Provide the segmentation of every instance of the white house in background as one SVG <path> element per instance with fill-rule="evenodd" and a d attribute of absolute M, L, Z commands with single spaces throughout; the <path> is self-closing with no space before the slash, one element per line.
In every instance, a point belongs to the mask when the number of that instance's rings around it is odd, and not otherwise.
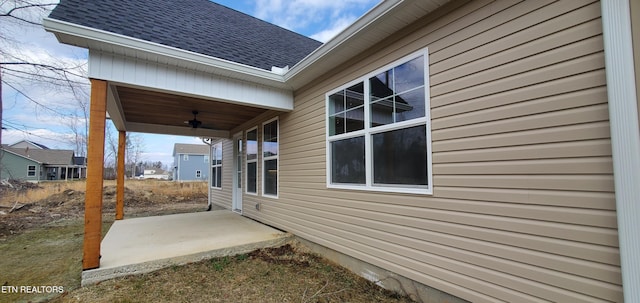
<path fill-rule="evenodd" d="M 165 172 L 164 170 L 154 169 L 145 169 L 143 174 L 142 179 L 154 179 L 169 180 L 170 174 L 169 172 Z"/>
<path fill-rule="evenodd" d="M 208 145 L 198 144 L 188 144 L 176 143 L 174 146 L 173 155 L 174 159 L 173 180 L 178 181 L 204 181 L 208 180 L 208 174 L 210 162 L 210 149 Z"/>

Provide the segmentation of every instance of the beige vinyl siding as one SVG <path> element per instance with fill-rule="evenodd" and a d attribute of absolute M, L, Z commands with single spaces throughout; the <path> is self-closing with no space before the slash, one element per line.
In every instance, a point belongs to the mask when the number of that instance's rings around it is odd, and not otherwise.
<path fill-rule="evenodd" d="M 391 36 L 386 42 L 357 57 L 296 93 L 294 111 L 280 114 L 279 199 L 244 194 L 244 214 L 307 239 L 473 302 L 621 302 L 622 294 L 602 40 L 599 1 L 497 1 L 481 0 L 464 3 L 459 1 L 442 8 L 439 19 L 426 18 Z M 429 50 L 433 172 L 433 195 L 419 195 L 327 189 L 325 93 L 425 47 Z M 261 125 L 276 113 L 269 113 L 242 126 L 242 130 Z M 255 203 L 261 203 L 261 210 L 255 210 Z"/>
<path fill-rule="evenodd" d="M 210 188 L 210 193 L 213 204 L 229 209 L 232 209 L 232 196 L 233 184 L 232 186 L 233 178 L 233 141 L 228 139 L 219 139 L 212 142 L 215 144 L 222 142 L 223 153 L 222 174 L 222 189 Z M 211 173 L 211 163 L 209 163 L 209 176 Z"/>

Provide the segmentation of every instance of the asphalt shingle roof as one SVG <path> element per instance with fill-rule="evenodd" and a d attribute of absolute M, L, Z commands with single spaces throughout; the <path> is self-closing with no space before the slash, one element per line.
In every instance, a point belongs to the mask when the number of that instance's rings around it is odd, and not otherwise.
<path fill-rule="evenodd" d="M 105 0 L 97 1 L 75 0 L 62 0 L 48 17 L 55 19 L 128 36 L 243 64 L 267 70 L 274 66 L 281 67 L 294 65 L 322 44 L 320 42 L 207 0 L 183 0 L 179 1 L 167 0 Z"/>
<path fill-rule="evenodd" d="M 71 150 L 38 149 L 15 148 L 7 147 L 5 149 L 14 153 L 34 160 L 48 165 L 72 165 L 74 152 Z"/>
<path fill-rule="evenodd" d="M 174 146 L 174 150 L 173 155 L 180 154 L 196 154 L 209 155 L 209 146 L 207 145 L 195 144 L 190 144 L 176 143 Z"/>

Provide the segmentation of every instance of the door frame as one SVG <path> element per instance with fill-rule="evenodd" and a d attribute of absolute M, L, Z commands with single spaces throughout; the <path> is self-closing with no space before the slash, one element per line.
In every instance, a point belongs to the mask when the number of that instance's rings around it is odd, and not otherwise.
<path fill-rule="evenodd" d="M 237 213 L 242 214 L 243 185 L 242 182 L 244 174 L 243 169 L 243 159 L 244 143 L 243 132 L 239 132 L 234 135 L 232 144 L 233 146 L 233 165 L 232 174 L 233 178 L 232 187 L 232 211 Z"/>

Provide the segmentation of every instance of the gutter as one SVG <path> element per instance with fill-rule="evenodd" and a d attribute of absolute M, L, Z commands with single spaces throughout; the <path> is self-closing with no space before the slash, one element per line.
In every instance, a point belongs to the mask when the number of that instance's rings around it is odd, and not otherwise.
<path fill-rule="evenodd" d="M 611 137 L 615 190 L 616 207 L 624 300 L 626 302 L 640 302 L 640 245 L 640 238 L 638 234 L 640 227 L 640 167 L 640 136 L 635 77 L 630 12 L 630 1 L 636 0 L 609 0 L 601 2 L 604 45 Z"/>
<path fill-rule="evenodd" d="M 100 43 L 111 46 L 116 46 L 126 49 L 130 49 L 174 60 L 186 62 L 191 64 L 202 65 L 224 71 L 224 75 L 243 80 L 252 79 L 257 83 L 272 82 L 276 86 L 283 86 L 284 82 L 284 78 L 281 74 L 242 64 L 197 53 L 144 40 L 89 27 L 46 17 L 42 23 L 45 30 L 54 33 L 60 42 L 77 46 L 89 49 L 90 42 Z M 76 39 L 65 39 L 65 36 L 80 38 L 86 40 L 81 43 Z M 124 55 L 124 51 L 120 54 Z"/>

